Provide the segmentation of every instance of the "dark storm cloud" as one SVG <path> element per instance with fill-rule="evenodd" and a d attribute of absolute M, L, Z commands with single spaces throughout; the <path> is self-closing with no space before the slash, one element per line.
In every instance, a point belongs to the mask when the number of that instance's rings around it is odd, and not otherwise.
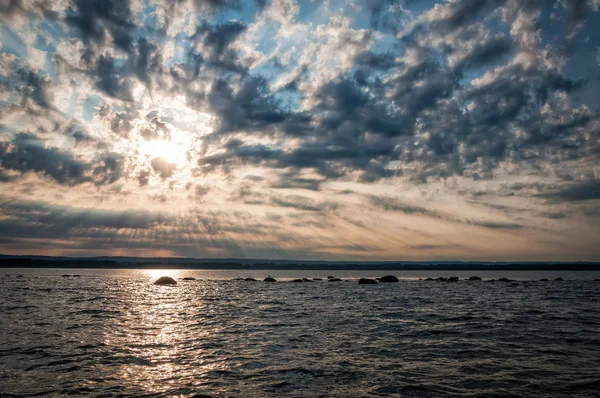
<path fill-rule="evenodd" d="M 469 224 L 486 228 L 493 229 L 506 229 L 511 230 L 524 228 L 523 225 L 515 223 L 505 222 L 483 221 L 470 221 Z"/>
<path fill-rule="evenodd" d="M 70 153 L 61 151 L 55 148 L 51 148 L 45 147 L 44 142 L 39 140 L 36 136 L 24 133 L 20 133 L 15 136 L 11 142 L 4 142 L 0 143 L 0 166 L 5 169 L 17 171 L 23 173 L 33 171 L 50 177 L 60 184 L 69 185 L 75 185 L 85 182 L 89 180 L 85 173 L 89 167 L 87 163 L 73 157 Z"/>
<path fill-rule="evenodd" d="M 162 55 L 160 52 L 159 47 L 145 38 L 140 38 L 137 42 L 134 55 L 133 66 L 133 70 L 137 77 L 147 85 L 151 83 L 152 75 L 162 72 L 161 62 L 162 64 Z"/>
<path fill-rule="evenodd" d="M 538 197 L 543 198 L 552 203 L 573 202 L 596 200 L 600 199 L 600 180 L 595 179 L 590 181 L 577 182 L 572 184 L 568 184 L 566 187 L 537 195 Z"/>
<path fill-rule="evenodd" d="M 222 54 L 237 37 L 245 31 L 247 27 L 245 24 L 239 21 L 230 21 L 213 27 L 212 27 L 207 24 L 200 25 L 191 39 L 194 40 L 199 37 L 203 37 L 203 44 L 212 50 L 213 56 L 218 56 Z"/>
<path fill-rule="evenodd" d="M 262 130 L 272 128 L 277 124 L 285 121 L 289 116 L 287 112 L 280 109 L 268 88 L 268 83 L 264 78 L 247 76 L 242 80 L 240 90 L 234 91 L 232 86 L 227 80 L 218 79 L 213 82 L 213 86 L 207 97 L 208 104 L 211 110 L 220 116 L 220 125 L 216 133 L 222 133 L 249 130 Z"/>
<path fill-rule="evenodd" d="M 127 72 L 116 66 L 114 58 L 108 55 L 101 55 L 98 59 L 95 69 L 94 74 L 97 78 L 96 83 L 97 88 L 112 97 L 128 102 L 132 101 L 132 96 Z"/>
<path fill-rule="evenodd" d="M 56 148 L 48 147 L 41 139 L 34 135 L 25 133 L 18 133 L 10 142 L 0 142 L 0 168 L 16 171 L 20 173 L 35 172 L 50 177 L 58 183 L 64 185 L 76 185 L 88 182 L 92 182 L 98 185 L 112 184 L 123 176 L 124 159 L 122 155 L 111 153 L 101 154 L 95 161 L 91 162 L 78 159 L 69 152 L 62 151 Z"/>
<path fill-rule="evenodd" d="M 287 207 L 303 211 L 316 212 L 320 212 L 328 210 L 335 210 L 339 206 L 337 203 L 326 201 L 321 202 L 313 200 L 307 197 L 298 195 L 289 195 L 285 196 L 277 196 L 271 198 L 271 204 L 280 207 Z"/>
<path fill-rule="evenodd" d="M 52 110 L 56 110 L 48 93 L 48 91 L 51 85 L 51 81 L 47 76 L 43 76 L 27 68 L 22 68 L 17 71 L 12 84 L 17 83 L 15 90 L 21 95 L 21 106 L 30 112 L 37 113 L 32 107 L 33 104 L 45 111 Z"/>
<path fill-rule="evenodd" d="M 303 189 L 315 191 L 319 191 L 322 180 L 311 178 L 304 178 L 295 176 L 293 173 L 286 173 L 281 176 L 280 177 L 279 181 L 272 185 L 272 188 L 285 189 Z"/>
<path fill-rule="evenodd" d="M 372 205 L 385 211 L 398 212 L 411 215 L 416 214 L 421 214 L 429 217 L 436 218 L 446 218 L 439 213 L 430 210 L 423 207 L 412 205 L 407 204 L 393 198 L 373 195 L 369 195 L 368 198 Z"/>
<path fill-rule="evenodd" d="M 501 58 L 510 53 L 513 48 L 512 42 L 507 37 L 498 37 L 479 44 L 465 57 L 454 67 L 458 70 L 468 67 L 478 67 L 487 65 Z"/>
<path fill-rule="evenodd" d="M 483 220 L 472 220 L 459 218 L 451 215 L 442 213 L 419 206 L 405 203 L 397 199 L 383 196 L 371 195 L 366 195 L 367 199 L 371 202 L 372 205 L 383 210 L 391 212 L 397 212 L 409 215 L 424 216 L 430 218 L 442 220 L 455 223 L 465 224 L 492 229 L 521 229 L 525 227 L 518 223 Z"/>
<path fill-rule="evenodd" d="M 129 51 L 132 44 L 132 33 L 134 25 L 128 0 L 105 0 L 101 1 L 73 0 L 73 7 L 69 7 L 67 11 L 66 22 L 78 29 L 86 45 L 92 42 L 103 45 L 105 41 L 105 29 L 109 32 L 116 46 L 122 50 Z"/>
<path fill-rule="evenodd" d="M 130 210 L 124 211 L 89 208 L 74 208 L 52 204 L 40 201 L 22 201 L 18 202 L 6 202 L 0 203 L 0 211 L 8 216 L 8 220 L 20 220 L 27 224 L 34 225 L 64 226 L 70 228 L 97 228 L 120 229 L 149 229 L 155 226 L 164 225 L 171 225 L 176 222 L 173 217 L 144 210 Z"/>

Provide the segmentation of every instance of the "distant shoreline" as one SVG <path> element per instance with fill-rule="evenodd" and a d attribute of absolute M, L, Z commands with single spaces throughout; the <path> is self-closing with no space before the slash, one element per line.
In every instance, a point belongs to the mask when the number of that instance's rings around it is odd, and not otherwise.
<path fill-rule="evenodd" d="M 0 268 L 79 268 L 102 269 L 203 269 L 213 270 L 217 269 L 232 270 L 366 270 L 431 271 L 465 271 L 469 270 L 480 271 L 600 271 L 600 263 L 590 262 L 453 262 L 446 261 L 440 262 L 365 261 L 366 262 L 322 261 L 220 259 L 153 258 L 88 258 L 25 256 L 12 256 L 0 255 Z"/>

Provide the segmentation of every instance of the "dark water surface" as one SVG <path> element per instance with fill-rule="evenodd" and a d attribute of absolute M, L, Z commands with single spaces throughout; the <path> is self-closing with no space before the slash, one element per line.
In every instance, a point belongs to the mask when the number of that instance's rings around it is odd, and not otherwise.
<path fill-rule="evenodd" d="M 35 270 L 0 269 L 0 393 L 19 395 L 168 396 L 278 397 L 481 396 L 529 396 L 600 397 L 600 290 L 599 273 L 587 272 L 544 273 L 540 272 L 467 272 L 487 278 L 510 277 L 519 282 L 462 281 L 455 283 L 420 281 L 413 278 L 443 275 L 469 276 L 459 272 L 392 272 L 402 278 L 398 284 L 358 285 L 355 279 L 370 273 L 355 271 L 335 274 L 353 280 L 344 282 L 274 283 L 231 281 L 232 277 L 249 275 L 264 278 L 268 271 L 207 271 Z M 175 286 L 154 286 L 150 283 L 160 275 L 193 276 L 199 280 L 180 282 Z M 272 277 L 284 278 L 325 276 L 332 271 L 271 271 Z M 563 276 L 564 282 L 538 282 L 538 278 Z M 64 273 L 82 275 L 77 278 L 59 276 Z"/>

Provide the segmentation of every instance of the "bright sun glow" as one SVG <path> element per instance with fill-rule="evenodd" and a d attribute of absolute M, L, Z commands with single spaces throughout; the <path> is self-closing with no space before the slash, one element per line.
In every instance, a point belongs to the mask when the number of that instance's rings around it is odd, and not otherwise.
<path fill-rule="evenodd" d="M 187 164 L 187 159 L 186 146 L 183 144 L 177 143 L 170 141 L 158 140 L 160 141 L 153 141 L 145 142 L 141 145 L 140 150 L 141 155 L 150 158 L 160 157 L 171 163 L 175 163 L 178 167 Z"/>
<path fill-rule="evenodd" d="M 175 278 L 179 275 L 179 270 L 165 269 L 147 269 L 145 271 L 150 278 L 153 279 L 157 279 L 163 276 L 169 276 Z"/>

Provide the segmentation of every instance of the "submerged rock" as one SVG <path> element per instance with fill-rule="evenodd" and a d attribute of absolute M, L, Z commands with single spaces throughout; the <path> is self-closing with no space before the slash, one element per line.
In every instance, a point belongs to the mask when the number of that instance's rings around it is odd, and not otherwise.
<path fill-rule="evenodd" d="M 310 279 L 306 278 L 302 278 L 302 281 L 305 282 L 314 282 Z"/>
<path fill-rule="evenodd" d="M 163 276 L 154 282 L 154 285 L 174 285 L 178 283 L 171 277 L 167 276 Z"/>
<path fill-rule="evenodd" d="M 457 282 L 459 281 L 459 277 L 453 276 L 451 277 L 449 277 L 447 281 L 450 282 Z"/>
<path fill-rule="evenodd" d="M 183 279 L 181 280 L 188 281 L 193 281 L 197 279 L 193 277 L 184 277 L 180 279 Z"/>
<path fill-rule="evenodd" d="M 447 281 L 447 278 L 443 277 L 439 277 L 435 279 L 438 281 Z"/>
<path fill-rule="evenodd" d="M 361 284 L 378 284 L 378 282 L 374 279 L 364 278 L 360 278 L 358 282 L 359 286 Z"/>
<path fill-rule="evenodd" d="M 75 274 L 75 275 L 72 276 L 74 277 L 80 277 L 80 275 L 79 274 Z"/>
<path fill-rule="evenodd" d="M 276 279 L 269 276 L 265 278 L 264 281 L 265 282 L 277 282 Z"/>
<path fill-rule="evenodd" d="M 482 280 L 482 278 L 477 276 L 472 276 L 467 279 L 470 281 L 478 281 Z"/>
<path fill-rule="evenodd" d="M 247 278 L 245 278 L 244 281 L 256 281 L 256 279 L 249 277 Z"/>
<path fill-rule="evenodd" d="M 69 277 L 72 275 L 66 274 L 64 274 L 60 276 L 64 277 Z"/>
<path fill-rule="evenodd" d="M 564 279 L 560 277 L 558 277 L 553 280 L 555 281 L 564 281 Z"/>
<path fill-rule="evenodd" d="M 499 278 L 498 281 L 503 282 L 512 282 L 512 280 L 507 278 Z"/>
<path fill-rule="evenodd" d="M 333 278 L 329 278 L 328 281 L 331 282 L 341 282 L 342 280 L 338 278 L 332 277 Z"/>
<path fill-rule="evenodd" d="M 380 283 L 395 283 L 399 282 L 399 279 L 395 276 L 391 275 L 388 275 L 381 277 L 379 280 Z"/>
<path fill-rule="evenodd" d="M 334 279 L 334 276 L 327 276 L 327 279 Z"/>
<path fill-rule="evenodd" d="M 300 283 L 305 282 L 301 279 L 295 279 L 290 282 L 296 283 Z"/>

